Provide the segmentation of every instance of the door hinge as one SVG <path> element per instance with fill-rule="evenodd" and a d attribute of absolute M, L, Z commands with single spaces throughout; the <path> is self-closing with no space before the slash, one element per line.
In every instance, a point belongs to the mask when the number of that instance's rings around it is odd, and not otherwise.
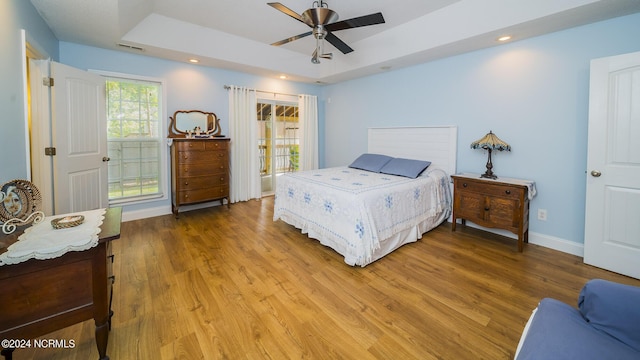
<path fill-rule="evenodd" d="M 45 155 L 48 156 L 55 156 L 56 154 L 56 148 L 54 147 L 46 147 L 45 150 Z"/>
<path fill-rule="evenodd" d="M 43 85 L 46 86 L 50 87 L 54 86 L 54 78 L 50 77 L 44 77 L 43 80 Z"/>

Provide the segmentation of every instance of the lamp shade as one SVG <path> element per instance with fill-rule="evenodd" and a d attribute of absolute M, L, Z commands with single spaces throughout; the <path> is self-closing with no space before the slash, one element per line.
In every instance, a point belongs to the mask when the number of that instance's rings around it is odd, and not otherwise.
<path fill-rule="evenodd" d="M 471 148 L 474 149 L 483 148 L 481 149 L 504 151 L 510 151 L 511 149 L 510 145 L 500 139 L 494 134 L 490 130 L 490 132 L 480 139 L 471 143 Z"/>
<path fill-rule="evenodd" d="M 491 131 L 480 139 L 471 143 L 471 148 L 476 149 L 480 148 L 488 151 L 488 160 L 486 166 L 486 172 L 480 176 L 484 178 L 496 179 L 497 175 L 494 174 L 492 170 L 493 166 L 491 158 L 491 154 L 493 150 L 504 151 L 504 150 L 509 151 L 511 150 L 511 146 L 500 139 Z"/>

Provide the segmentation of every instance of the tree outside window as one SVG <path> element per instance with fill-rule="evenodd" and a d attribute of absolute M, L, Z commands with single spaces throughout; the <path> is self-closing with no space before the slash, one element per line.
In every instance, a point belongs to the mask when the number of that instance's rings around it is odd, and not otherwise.
<path fill-rule="evenodd" d="M 109 200 L 133 199 L 161 195 L 161 123 L 161 104 L 162 88 L 161 83 L 120 78 L 108 78 L 106 83 L 107 89 L 107 111 L 108 153 L 110 158 L 108 171 L 109 185 Z"/>

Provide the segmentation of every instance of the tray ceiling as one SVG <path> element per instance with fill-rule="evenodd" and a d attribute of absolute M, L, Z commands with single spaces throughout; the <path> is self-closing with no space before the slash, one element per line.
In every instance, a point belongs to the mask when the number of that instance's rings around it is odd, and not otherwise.
<path fill-rule="evenodd" d="M 533 1 L 477 0 L 404 0 L 400 2 L 388 0 L 327 0 L 329 7 L 338 13 L 342 20 L 381 11 L 386 19 L 384 24 L 334 32 L 356 51 L 345 55 L 328 44 L 324 45 L 327 51 L 333 52 L 334 60 L 322 60 L 321 64 L 312 64 L 310 60 L 316 41 L 311 35 L 276 48 L 269 44 L 311 30 L 305 25 L 266 5 L 268 1 L 248 0 L 110 0 L 30 0 L 59 40 L 184 62 L 196 57 L 201 65 L 228 69 L 272 77 L 287 75 L 290 80 L 321 83 L 333 83 L 498 45 L 497 38 L 505 34 L 513 35 L 513 41 L 640 11 L 640 0 L 537 0 Z M 280 0 L 283 4 L 299 14 L 312 6 L 312 1 Z"/>

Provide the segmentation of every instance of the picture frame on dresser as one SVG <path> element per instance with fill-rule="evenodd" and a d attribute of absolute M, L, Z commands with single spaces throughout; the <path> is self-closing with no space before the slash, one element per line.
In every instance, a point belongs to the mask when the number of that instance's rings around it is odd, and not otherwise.
<path fill-rule="evenodd" d="M 230 139 L 222 135 L 218 117 L 214 113 L 197 110 L 178 110 L 172 118 L 169 127 L 169 131 L 171 159 L 171 173 L 172 211 L 177 219 L 181 206 L 220 200 L 221 205 L 225 203 L 230 206 L 229 191 L 230 169 L 229 163 Z"/>

